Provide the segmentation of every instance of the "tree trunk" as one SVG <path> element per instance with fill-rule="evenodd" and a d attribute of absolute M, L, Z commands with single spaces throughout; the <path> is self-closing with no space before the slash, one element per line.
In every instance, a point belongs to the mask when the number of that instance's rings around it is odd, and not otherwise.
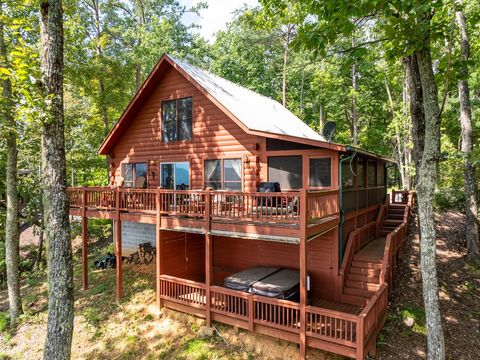
<path fill-rule="evenodd" d="M 465 201 L 466 223 L 467 257 L 468 261 L 480 264 L 478 217 L 476 174 L 476 170 L 474 165 L 471 160 L 473 146 L 472 115 L 470 102 L 468 78 L 469 73 L 468 68 L 468 61 L 470 54 L 470 45 L 468 32 L 464 14 L 461 9 L 462 1 L 456 0 L 460 10 L 456 10 L 456 19 L 460 34 L 461 60 L 461 66 L 459 70 L 459 75 L 458 88 L 460 108 L 461 142 L 461 149 L 464 159 L 464 181 Z"/>
<path fill-rule="evenodd" d="M 39 225 L 39 240 L 38 247 L 37 258 L 35 264 L 35 268 L 39 269 L 41 268 L 43 249 L 43 241 L 44 237 L 43 234 L 43 230 Z"/>
<path fill-rule="evenodd" d="M 356 98 L 358 89 L 357 80 L 357 76 L 356 65 L 355 60 L 352 65 L 351 73 L 352 79 L 352 88 L 353 92 L 351 102 L 351 133 L 354 147 L 358 145 L 358 128 L 357 109 Z M 352 48 L 356 47 L 355 46 L 355 35 L 352 35 Z"/>
<path fill-rule="evenodd" d="M 282 83 L 282 105 L 286 107 L 286 93 L 287 83 L 286 85 L 287 77 L 287 71 L 289 52 L 289 48 L 293 27 L 292 25 L 287 25 L 284 42 L 284 53 L 283 62 Z"/>
<path fill-rule="evenodd" d="M 9 77 L 5 77 L 2 81 L 2 92 L 3 98 L 1 102 L 1 111 L 4 122 L 7 151 L 6 186 L 6 204 L 5 255 L 8 293 L 10 316 L 10 323 L 13 328 L 16 324 L 18 317 L 22 312 L 21 296 L 19 278 L 19 218 L 17 188 L 17 154 L 18 156 L 16 126 L 13 114 L 12 85 Z M 3 16 L 3 2 L 0 2 L 0 47 L 1 67 L 7 68 L 7 50 L 4 35 L 4 25 L 1 16 Z"/>
<path fill-rule="evenodd" d="M 417 54 L 415 53 L 405 57 L 403 60 L 408 88 L 410 108 L 410 114 L 412 123 L 412 127 L 411 131 L 413 143 L 413 159 L 416 172 L 413 181 L 413 186 L 417 186 L 418 180 L 420 165 L 424 150 L 425 134 L 425 118 L 423 104 L 423 94 L 418 65 Z"/>
<path fill-rule="evenodd" d="M 43 105 L 47 116 L 43 121 L 41 131 L 42 187 L 44 214 L 44 234 L 47 246 L 47 257 L 49 292 L 47 331 L 44 350 L 44 359 L 69 359 L 71 354 L 74 310 L 72 253 L 68 215 L 68 199 L 66 189 L 66 175 L 64 133 L 63 94 L 63 14 L 61 0 L 42 0 L 40 4 L 40 32 L 41 48 L 40 55 L 41 65 L 42 87 L 44 98 L 50 100 Z"/>
<path fill-rule="evenodd" d="M 420 243 L 421 269 L 423 285 L 423 294 L 426 317 L 428 352 L 428 359 L 440 360 L 445 358 L 444 340 L 438 292 L 438 283 L 436 267 L 436 238 L 435 221 L 433 207 L 433 198 L 437 180 L 438 164 L 440 152 L 440 114 L 438 102 L 438 95 L 433 70 L 430 49 L 430 38 L 427 32 L 423 39 L 423 48 L 417 52 L 417 60 L 423 96 L 423 102 L 425 121 L 425 141 L 421 160 L 417 186 L 418 202 L 418 210 L 421 234 Z"/>

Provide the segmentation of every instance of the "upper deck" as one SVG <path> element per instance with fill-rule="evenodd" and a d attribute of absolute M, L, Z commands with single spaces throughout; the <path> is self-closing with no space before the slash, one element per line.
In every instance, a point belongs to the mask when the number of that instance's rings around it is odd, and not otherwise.
<path fill-rule="evenodd" d="M 163 230 L 174 230 L 195 233 L 205 233 L 208 229 L 212 235 L 230 236 L 298 243 L 300 238 L 300 223 L 304 218 L 307 223 L 307 239 L 339 225 L 339 190 L 317 191 L 295 191 L 271 193 L 225 191 L 197 190 L 136 189 L 115 187 L 76 187 L 68 189 L 70 204 L 70 214 L 90 218 L 99 218 L 156 224 Z M 306 216 L 302 216 L 302 212 L 306 212 Z"/>

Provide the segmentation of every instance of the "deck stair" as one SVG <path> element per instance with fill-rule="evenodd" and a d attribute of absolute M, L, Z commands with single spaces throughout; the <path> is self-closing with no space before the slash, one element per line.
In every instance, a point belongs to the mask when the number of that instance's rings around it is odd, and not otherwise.
<path fill-rule="evenodd" d="M 380 287 L 380 274 L 385 243 L 385 237 L 381 237 L 373 240 L 367 244 L 354 255 L 347 275 L 342 297 L 343 301 L 359 306 L 364 306 L 368 301 Z"/>
<path fill-rule="evenodd" d="M 382 225 L 380 229 L 380 236 L 385 236 L 392 231 L 401 224 L 402 224 L 405 210 L 407 204 L 390 204 L 383 220 Z"/>

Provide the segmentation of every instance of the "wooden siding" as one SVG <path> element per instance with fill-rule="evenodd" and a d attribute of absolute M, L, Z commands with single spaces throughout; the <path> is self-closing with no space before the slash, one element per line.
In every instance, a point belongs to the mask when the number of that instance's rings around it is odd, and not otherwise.
<path fill-rule="evenodd" d="M 222 285 L 225 277 L 239 271 L 255 266 L 278 266 L 299 269 L 299 247 L 295 244 L 272 242 L 226 237 L 214 236 L 213 243 L 213 255 L 214 283 Z M 307 271 L 311 278 L 311 296 L 331 300 L 335 299 L 334 283 L 336 276 L 336 269 L 333 269 L 333 264 L 336 253 L 334 249 L 335 238 L 334 237 L 335 231 L 331 231 L 307 243 Z"/>
<path fill-rule="evenodd" d="M 203 282 L 205 279 L 205 240 L 203 235 L 180 232 L 168 231 L 162 231 L 161 240 L 162 238 L 162 249 L 161 260 L 164 264 L 165 274 L 172 276 L 180 277 L 189 280 Z"/>
<path fill-rule="evenodd" d="M 247 134 L 224 113 L 180 74 L 172 68 L 167 71 L 134 119 L 125 133 L 115 146 L 113 152 L 112 169 L 117 177 L 121 175 L 121 162 L 129 162 L 152 161 L 149 166 L 148 186 L 152 188 L 160 185 L 159 163 L 163 162 L 180 161 L 189 161 L 191 168 L 191 189 L 203 188 L 203 163 L 205 159 L 214 158 L 230 158 L 235 157 L 243 159 L 244 191 L 254 191 L 256 187 L 258 169 L 256 156 L 264 145 L 264 138 Z M 161 103 L 165 100 L 191 96 L 193 100 L 193 118 L 192 123 L 193 137 L 191 141 L 182 141 L 165 143 L 161 141 Z"/>

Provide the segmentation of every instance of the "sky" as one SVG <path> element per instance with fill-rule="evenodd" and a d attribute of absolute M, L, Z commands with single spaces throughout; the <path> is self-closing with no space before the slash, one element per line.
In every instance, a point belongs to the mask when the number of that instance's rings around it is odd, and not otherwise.
<path fill-rule="evenodd" d="M 201 35 L 211 42 L 213 41 L 215 32 L 226 29 L 226 23 L 230 21 L 233 17 L 233 11 L 246 5 L 250 7 L 258 5 L 258 0 L 202 0 L 208 4 L 208 8 L 201 11 L 199 16 L 188 14 L 184 15 L 183 22 L 186 24 L 191 24 L 193 23 L 202 27 L 198 31 L 200 35 Z M 193 5 L 199 2 L 199 0 L 179 0 L 180 3 L 188 7 Z"/>

